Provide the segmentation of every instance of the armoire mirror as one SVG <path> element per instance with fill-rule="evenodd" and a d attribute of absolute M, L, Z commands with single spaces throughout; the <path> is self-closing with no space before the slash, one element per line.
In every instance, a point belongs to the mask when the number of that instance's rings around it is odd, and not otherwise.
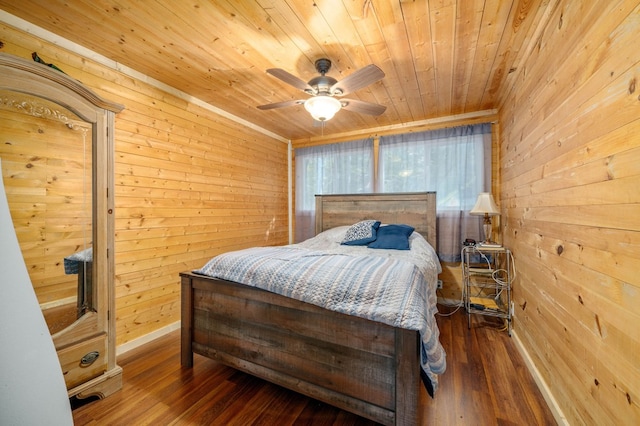
<path fill-rule="evenodd" d="M 104 100 L 78 81 L 57 70 L 32 61 L 0 53 L 0 154 L 3 180 L 13 224 L 30 278 L 56 348 L 70 396 L 108 395 L 121 387 L 121 370 L 115 363 L 114 258 L 114 214 L 113 181 L 114 117 L 124 106 Z"/>
<path fill-rule="evenodd" d="M 11 214 L 31 281 L 52 336 L 70 326 L 85 313 L 97 310 L 92 295 L 93 187 L 93 137 L 92 124 L 85 121 L 63 106 L 32 95 L 9 90 L 0 90 L 0 153 L 3 177 Z"/>

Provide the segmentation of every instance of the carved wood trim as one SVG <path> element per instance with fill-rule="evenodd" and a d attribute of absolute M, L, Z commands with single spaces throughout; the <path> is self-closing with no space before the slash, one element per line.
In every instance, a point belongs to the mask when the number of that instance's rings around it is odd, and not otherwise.
<path fill-rule="evenodd" d="M 4 53 L 0 53 L 0 68 L 7 67 L 13 69 L 19 69 L 43 77 L 68 89 L 78 94 L 97 107 L 116 113 L 122 111 L 125 107 L 120 104 L 106 100 L 101 97 L 78 81 L 66 74 L 45 65 L 32 61 L 26 60 L 22 58 Z"/>

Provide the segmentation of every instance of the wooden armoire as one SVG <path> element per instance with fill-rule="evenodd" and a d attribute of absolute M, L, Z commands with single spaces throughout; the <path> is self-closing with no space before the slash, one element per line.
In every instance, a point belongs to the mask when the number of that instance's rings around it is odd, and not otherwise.
<path fill-rule="evenodd" d="M 105 100 L 58 68 L 36 62 L 38 55 L 34 52 L 31 59 L 0 53 L 0 153 L 3 177 L 11 216 L 29 275 L 54 343 L 70 397 L 108 396 L 122 387 L 122 370 L 116 363 L 115 346 L 114 259 L 114 116 L 125 107 Z"/>

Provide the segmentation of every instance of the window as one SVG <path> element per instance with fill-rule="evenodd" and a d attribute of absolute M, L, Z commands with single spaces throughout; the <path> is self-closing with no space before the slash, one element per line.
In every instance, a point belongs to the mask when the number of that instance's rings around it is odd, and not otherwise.
<path fill-rule="evenodd" d="M 374 182 L 374 141 L 367 140 L 296 149 L 296 241 L 301 241 L 314 235 L 315 219 L 315 194 L 361 193 L 374 192 L 408 192 L 437 191 L 438 243 L 436 249 L 442 261 L 460 261 L 461 241 L 467 238 L 482 239 L 482 220 L 468 213 L 474 205 L 480 192 L 491 190 L 491 124 L 481 124 L 440 130 L 381 137 L 379 142 L 378 165 L 378 182 Z"/>
<path fill-rule="evenodd" d="M 478 125 L 391 136 L 381 138 L 379 149 L 379 170 L 380 182 L 378 187 L 380 192 L 402 192 L 437 191 L 438 239 L 437 251 L 442 261 L 460 261 L 461 241 L 466 238 L 480 239 L 481 234 L 481 225 L 477 217 L 470 216 L 468 212 L 473 207 L 480 192 L 490 190 L 491 162 L 491 124 Z"/>
<path fill-rule="evenodd" d="M 334 194 L 369 193 L 373 192 L 373 174 L 374 170 L 373 155 L 373 143 L 371 139 L 296 149 L 295 154 L 296 184 L 296 220 L 295 239 L 297 243 L 313 236 L 315 229 L 315 194 Z"/>

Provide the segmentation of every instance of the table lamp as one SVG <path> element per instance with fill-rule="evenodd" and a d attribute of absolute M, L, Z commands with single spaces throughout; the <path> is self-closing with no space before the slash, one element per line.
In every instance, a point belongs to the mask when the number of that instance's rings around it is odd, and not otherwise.
<path fill-rule="evenodd" d="M 491 216 L 501 215 L 500 214 L 499 210 L 491 194 L 487 192 L 483 192 L 478 195 L 477 201 L 470 213 L 472 215 L 484 216 L 483 226 L 485 237 L 485 243 L 492 244 L 497 244 L 491 240 L 492 229 Z"/>

